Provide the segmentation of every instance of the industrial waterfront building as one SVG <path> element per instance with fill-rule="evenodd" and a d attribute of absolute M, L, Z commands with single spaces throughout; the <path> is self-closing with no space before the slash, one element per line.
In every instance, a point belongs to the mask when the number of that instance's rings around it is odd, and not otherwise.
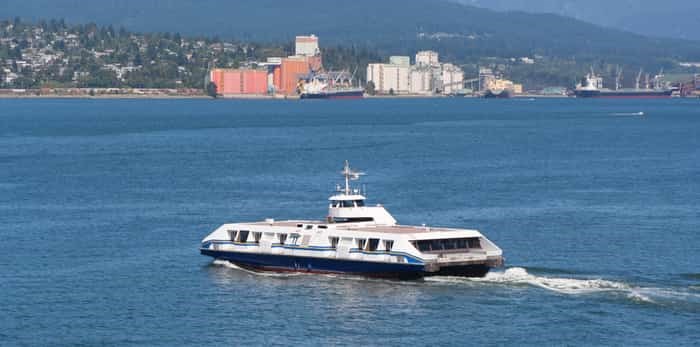
<path fill-rule="evenodd" d="M 367 81 L 374 84 L 376 92 L 382 94 L 403 94 L 428 95 L 437 93 L 452 94 L 460 92 L 463 88 L 464 74 L 461 68 L 455 65 L 447 63 L 440 63 L 438 53 L 433 51 L 420 51 L 415 56 L 416 65 L 410 65 L 410 56 L 393 56 L 389 58 L 389 63 L 372 63 L 367 66 Z"/>
<path fill-rule="evenodd" d="M 373 82 L 375 86 L 375 90 L 380 93 L 389 94 L 404 94 L 409 93 L 410 83 L 409 79 L 410 67 L 409 65 L 402 65 L 377 63 L 375 64 L 369 64 L 367 70 L 367 80 Z"/>
<path fill-rule="evenodd" d="M 217 87 L 217 93 L 225 97 L 252 95 L 296 95 L 298 86 L 300 80 L 307 76 L 313 71 L 321 71 L 323 67 L 318 38 L 314 35 L 308 36 L 297 36 L 295 40 L 295 55 L 287 57 L 269 57 L 266 62 L 255 62 L 244 68 L 233 69 L 229 68 L 215 68 L 211 70 L 208 77 Z"/>
<path fill-rule="evenodd" d="M 267 93 L 268 87 L 267 72 L 263 70 L 247 69 L 214 69 L 210 71 L 210 81 L 216 84 L 218 93 L 224 95 L 257 94 L 263 94 Z"/>
<path fill-rule="evenodd" d="M 415 66 L 411 68 L 410 75 L 410 94 L 431 94 L 434 89 L 433 72 L 431 68 L 421 67 Z"/>
<path fill-rule="evenodd" d="M 439 56 L 437 52 L 431 51 L 419 51 L 415 57 L 415 61 L 417 66 L 430 66 L 434 67 L 439 66 Z"/>
<path fill-rule="evenodd" d="M 313 35 L 307 36 L 297 36 L 295 40 L 295 56 L 316 56 L 320 55 L 319 41 L 317 36 Z"/>
<path fill-rule="evenodd" d="M 452 64 L 447 63 L 442 65 L 442 83 L 443 87 L 442 89 L 445 94 L 454 94 L 459 93 L 463 89 L 464 83 L 464 74 L 461 68 L 457 66 Z"/>

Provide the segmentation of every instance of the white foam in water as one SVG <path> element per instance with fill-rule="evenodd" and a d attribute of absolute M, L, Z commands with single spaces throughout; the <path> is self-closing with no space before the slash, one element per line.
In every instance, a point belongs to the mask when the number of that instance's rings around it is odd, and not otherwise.
<path fill-rule="evenodd" d="M 243 268 L 236 265 L 228 261 L 216 259 L 213 262 L 214 265 L 226 267 L 258 276 L 275 277 L 290 277 L 294 276 L 303 275 L 303 273 L 290 273 L 274 272 L 254 271 Z"/>
<path fill-rule="evenodd" d="M 646 114 L 643 112 L 631 112 L 627 113 L 611 113 L 612 116 L 643 116 Z"/>
<path fill-rule="evenodd" d="M 600 279 L 584 279 L 538 276 L 528 273 L 526 269 L 521 267 L 511 267 L 502 272 L 489 272 L 484 278 L 472 278 L 445 276 L 426 277 L 425 281 L 429 282 L 446 283 L 487 283 L 509 285 L 528 285 L 567 295 L 579 295 L 609 292 L 622 294 L 634 301 L 649 303 L 658 303 L 653 299 L 658 299 L 662 301 L 674 301 L 678 300 L 696 303 L 700 302 L 700 294 L 689 291 L 681 291 L 668 288 L 634 287 L 626 283 Z M 284 273 L 252 271 L 238 266 L 228 261 L 222 260 L 214 260 L 213 264 L 259 276 L 272 277 L 287 277 L 305 275 L 305 273 Z M 341 279 L 366 279 L 362 277 L 329 275 L 324 276 Z M 391 283 L 401 283 L 392 281 Z M 416 284 L 414 281 L 409 283 Z M 692 285 L 689 289 L 693 289 Z"/>
<path fill-rule="evenodd" d="M 619 291 L 630 290 L 629 286 L 623 283 L 616 282 L 599 279 L 553 278 L 533 275 L 528 273 L 526 269 L 518 267 L 509 268 L 504 272 L 490 272 L 483 278 L 473 279 L 477 281 L 504 283 L 516 283 L 527 284 L 566 294 L 583 294 L 604 291 Z"/>
<path fill-rule="evenodd" d="M 525 268 L 515 267 L 506 269 L 504 272 L 491 272 L 482 278 L 431 277 L 426 278 L 426 280 L 440 282 L 463 281 L 487 283 L 525 285 L 530 285 L 559 293 L 573 295 L 588 294 L 604 292 L 616 292 L 625 293 L 630 299 L 647 302 L 653 301 L 644 293 L 624 283 L 600 279 L 587 279 L 565 278 L 538 276 L 528 273 Z"/>

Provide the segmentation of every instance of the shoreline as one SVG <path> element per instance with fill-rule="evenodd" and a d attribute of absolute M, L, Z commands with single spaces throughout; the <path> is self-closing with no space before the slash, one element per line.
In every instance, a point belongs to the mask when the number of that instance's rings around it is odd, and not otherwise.
<path fill-rule="evenodd" d="M 85 100 L 92 99 L 213 99 L 207 96 L 179 95 L 148 95 L 126 94 L 124 95 L 97 95 L 93 96 L 87 95 L 0 95 L 0 99 L 87 99 Z"/>
<path fill-rule="evenodd" d="M 214 98 L 201 93 L 196 93 L 191 90 L 182 91 L 174 90 L 157 90 L 153 89 L 142 92 L 133 92 L 133 90 L 97 90 L 91 95 L 89 90 L 78 90 L 74 89 L 69 92 L 63 93 L 54 91 L 50 92 L 43 92 L 39 90 L 32 90 L 0 89 L 0 99 L 119 99 L 150 99 L 159 100 L 170 99 L 174 100 L 181 99 L 240 100 L 300 100 L 299 95 L 225 95 Z M 399 95 L 364 95 L 363 99 L 481 99 L 475 95 L 454 96 L 446 95 L 406 94 Z M 563 95 L 521 94 L 513 96 L 509 99 L 575 99 L 575 97 Z M 700 93 L 682 97 L 675 97 L 679 99 L 693 99 L 700 98 Z"/>

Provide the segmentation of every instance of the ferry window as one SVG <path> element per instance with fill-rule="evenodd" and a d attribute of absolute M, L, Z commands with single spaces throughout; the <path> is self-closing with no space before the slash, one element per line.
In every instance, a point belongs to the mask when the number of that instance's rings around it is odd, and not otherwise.
<path fill-rule="evenodd" d="M 457 239 L 447 239 L 425 240 L 420 240 L 412 242 L 415 247 L 422 252 L 431 251 L 456 250 L 481 249 L 480 238 L 459 238 Z"/>
<path fill-rule="evenodd" d="M 290 235 L 290 244 L 295 245 L 296 245 L 300 236 L 299 234 L 294 233 Z"/>
<path fill-rule="evenodd" d="M 325 225 L 319 225 L 318 228 L 321 229 L 327 229 L 327 226 Z"/>
<path fill-rule="evenodd" d="M 394 241 L 392 240 L 384 240 L 384 246 L 386 251 L 390 251 L 392 250 Z"/>
<path fill-rule="evenodd" d="M 355 203 L 357 207 L 363 207 L 364 205 L 364 201 L 362 200 L 356 200 Z"/>
<path fill-rule="evenodd" d="M 342 203 L 342 207 L 355 207 L 353 201 L 349 200 L 343 200 Z"/>
<path fill-rule="evenodd" d="M 459 249 L 464 249 L 468 248 L 467 245 L 467 240 L 463 238 L 456 240 L 456 248 Z"/>
<path fill-rule="evenodd" d="M 416 241 L 415 245 L 416 245 L 418 249 L 422 252 L 431 250 L 430 245 L 430 240 L 418 240 L 420 241 Z"/>
<path fill-rule="evenodd" d="M 336 207 L 340 207 L 340 201 L 334 200 L 332 200 L 331 203 L 331 207 L 338 208 Z"/>
<path fill-rule="evenodd" d="M 235 241 L 236 239 L 236 235 L 237 231 L 235 230 L 228 230 L 229 238 L 231 241 Z"/>
<path fill-rule="evenodd" d="M 444 249 L 447 250 L 452 250 L 457 248 L 457 244 L 456 246 L 457 240 L 455 239 L 447 239 L 443 241 L 444 247 Z"/>
<path fill-rule="evenodd" d="M 306 225 L 305 228 L 307 230 L 309 230 L 313 228 L 313 225 Z"/>
<path fill-rule="evenodd" d="M 331 248 L 337 248 L 338 243 L 339 239 L 338 237 L 329 237 L 329 241 Z"/>
<path fill-rule="evenodd" d="M 279 243 L 283 245 L 285 244 L 287 238 L 287 234 L 280 234 L 278 235 L 279 239 Z"/>
<path fill-rule="evenodd" d="M 261 232 L 253 232 L 254 240 L 255 243 L 260 243 L 260 241 L 262 234 Z"/>
<path fill-rule="evenodd" d="M 243 243 L 247 242 L 248 237 L 249 233 L 249 231 L 245 230 L 241 230 L 239 233 L 238 240 Z"/>
<path fill-rule="evenodd" d="M 365 248 L 366 240 L 364 239 L 358 239 L 356 240 L 358 249 L 362 250 L 363 249 Z"/>
<path fill-rule="evenodd" d="M 336 223 L 342 223 L 361 222 L 369 222 L 374 221 L 374 218 L 370 217 L 354 217 L 350 218 L 333 218 L 333 222 Z"/>
<path fill-rule="evenodd" d="M 371 251 L 376 251 L 378 248 L 379 243 L 379 239 L 374 239 L 370 238 L 367 246 L 368 249 L 366 250 Z"/>

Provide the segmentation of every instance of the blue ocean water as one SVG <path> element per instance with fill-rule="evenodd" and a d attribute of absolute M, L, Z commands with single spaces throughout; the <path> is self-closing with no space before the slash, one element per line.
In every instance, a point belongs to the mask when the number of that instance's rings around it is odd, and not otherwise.
<path fill-rule="evenodd" d="M 591 345 L 697 345 L 700 338 L 700 108 L 698 100 L 634 101 L 565 100 L 489 100 L 443 99 L 286 102 L 186 100 L 0 100 L 0 345 L 166 346 L 183 345 Z M 247 272 L 197 254 L 200 240 L 223 222 L 325 216 L 328 195 L 338 181 L 344 159 L 369 174 L 364 178 L 370 202 L 383 203 L 401 223 L 478 228 L 504 250 L 508 265 L 480 280 L 443 277 L 404 282 L 321 275 L 263 275 Z"/>

